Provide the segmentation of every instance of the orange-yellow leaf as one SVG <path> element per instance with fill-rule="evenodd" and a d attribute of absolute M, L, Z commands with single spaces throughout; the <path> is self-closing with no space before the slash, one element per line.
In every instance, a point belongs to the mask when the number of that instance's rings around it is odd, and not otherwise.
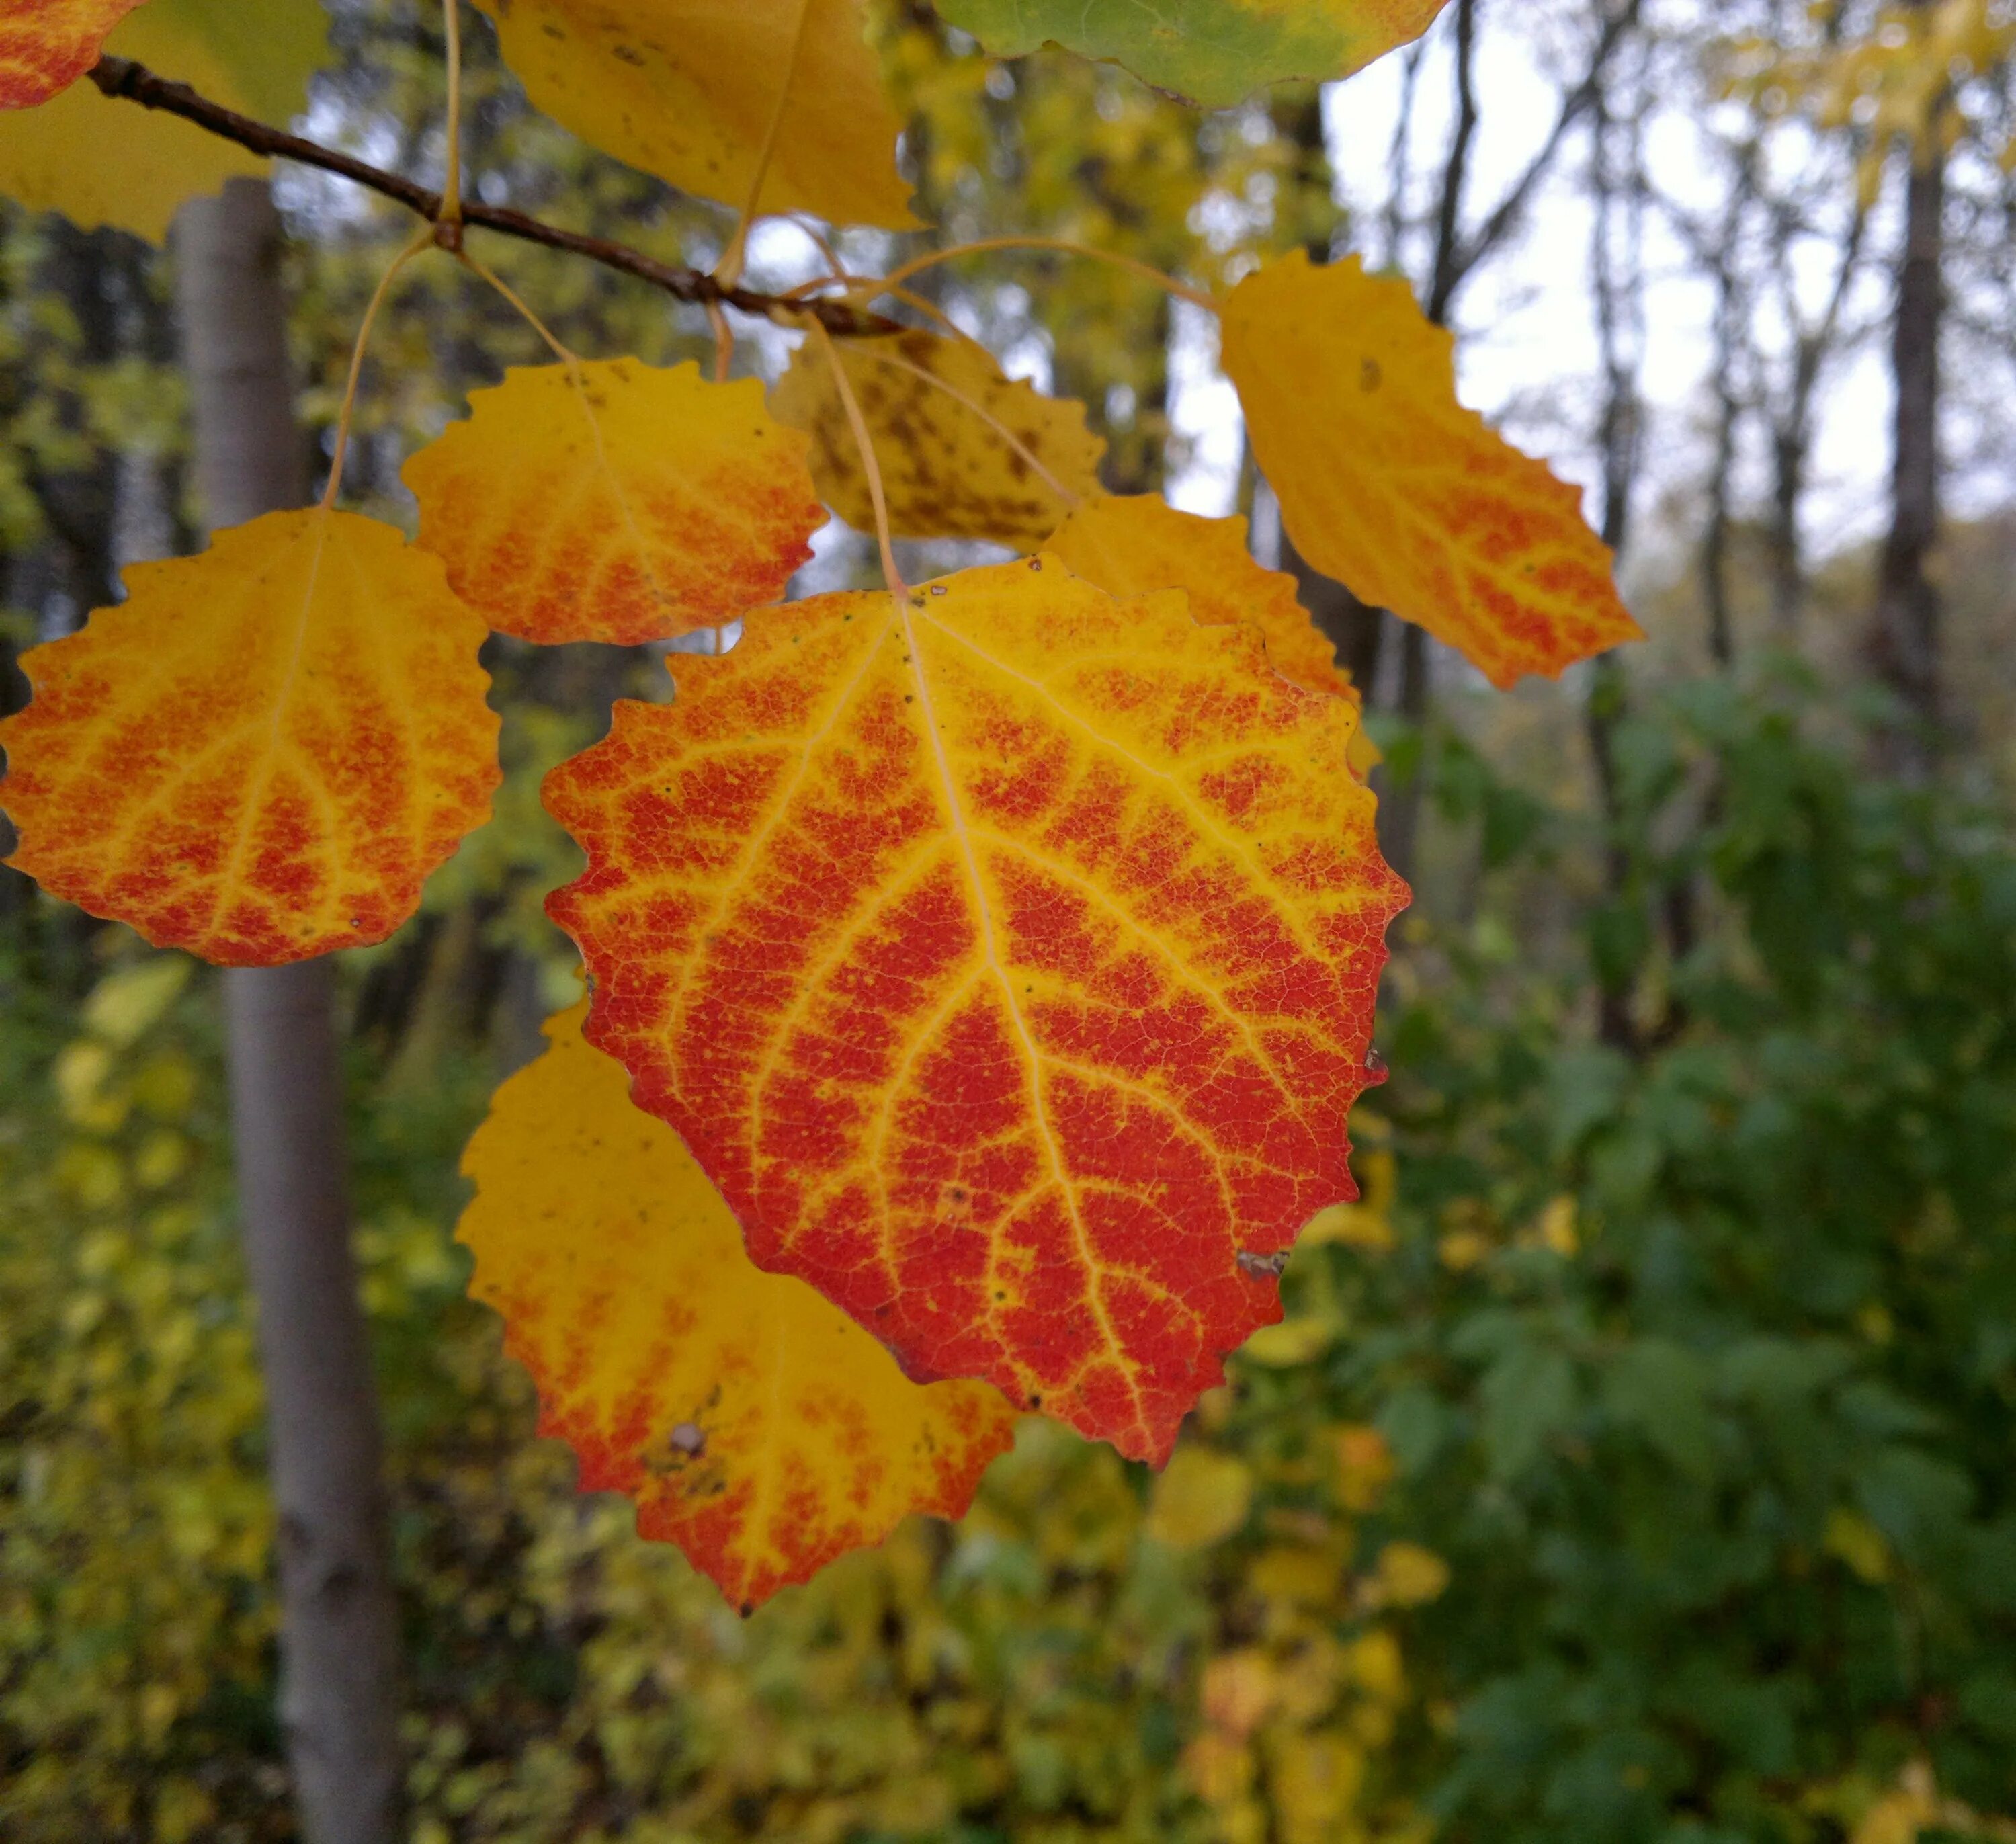
<path fill-rule="evenodd" d="M 783 87 L 783 110 L 759 203 L 764 212 L 806 211 L 835 221 L 915 228 L 895 160 L 898 124 L 866 38 L 862 0 L 476 0 L 495 22 L 504 56 L 535 103 L 593 145 L 691 193 L 741 207 L 753 183 Z"/>
<path fill-rule="evenodd" d="M 0 108 L 28 108 L 47 100 L 82 75 L 95 62 L 106 34 L 140 0 L 9 0 L 4 14 L 0 16 Z"/>
<path fill-rule="evenodd" d="M 1009 380 L 987 350 L 972 340 L 909 330 L 832 342 L 850 380 L 881 474 L 892 531 L 897 537 L 982 538 L 1029 548 L 1040 542 L 1077 499 L 1100 491 L 1096 470 L 1105 444 L 1086 429 L 1082 403 L 1043 397 L 1026 383 Z M 812 470 L 822 496 L 850 524 L 871 531 L 875 521 L 867 475 L 823 343 L 808 340 L 772 392 L 772 408 L 780 420 L 811 434 Z"/>
<path fill-rule="evenodd" d="M 1317 268 L 1298 251 L 1243 279 L 1223 307 L 1223 366 L 1238 388 L 1256 459 L 1280 497 L 1285 524 L 1301 555 L 1369 603 L 1388 608 L 1457 648 L 1500 687 L 1528 673 L 1554 676 L 1569 663 L 1642 635 L 1615 592 L 1610 553 L 1582 520 L 1579 492 L 1501 438 L 1456 398 L 1452 337 L 1422 315 L 1404 279 L 1366 276 L 1358 258 Z"/>
<path fill-rule="evenodd" d="M 1138 1457 L 1165 1457 L 1183 1416 L 1253 1328 L 1279 1318 L 1278 1258 L 1318 1208 L 1351 1196 L 1345 1116 L 1361 1089 L 1386 927 L 1405 891 L 1377 855 L 1371 797 L 1344 767 L 1354 718 L 1343 700 L 1302 690 L 1270 669 L 1253 628 L 1200 627 L 1175 593 L 1119 601 L 1046 557 L 963 572 L 909 594 L 845 593 L 786 605 L 722 657 L 683 661 L 673 704 L 620 704 L 611 736 L 548 777 L 547 805 L 587 851 L 589 870 L 548 906 L 584 949 L 596 992 L 588 1035 L 632 1069 L 638 1100 L 675 1126 L 735 1209 L 759 1266 L 806 1278 L 887 1344 L 913 1378 L 974 1377 Z"/>
<path fill-rule="evenodd" d="M 85 629 L 23 656 L 34 701 L 0 726 L 9 765 L 0 798 L 21 834 L 12 862 L 55 895 L 132 927 L 153 942 L 234 966 L 276 964 L 385 938 L 417 906 L 423 881 L 485 816 L 497 781 L 497 719 L 484 700 L 488 679 L 477 661 L 483 624 L 448 591 L 438 560 L 408 546 L 394 528 L 350 513 L 319 510 L 277 513 L 221 533 L 202 556 L 130 567 L 124 603 L 94 612 Z"/>
<path fill-rule="evenodd" d="M 1273 668 L 1304 688 L 1344 697 L 1362 715 L 1362 696 L 1298 598 L 1293 578 L 1260 567 L 1247 547 L 1247 520 L 1242 517 L 1211 520 L 1178 511 L 1158 497 L 1101 495 L 1084 500 L 1045 544 L 1075 572 L 1115 596 L 1134 596 L 1177 587 L 1186 592 L 1193 618 L 1208 626 L 1248 621 L 1259 628 Z M 1352 734 L 1349 765 L 1363 777 L 1381 758 L 1361 726 Z"/>
<path fill-rule="evenodd" d="M 504 1316 L 508 1349 L 531 1370 L 541 1394 L 540 1432 L 574 1448 L 583 1490 L 615 1489 L 635 1500 L 642 1534 L 677 1543 L 743 1612 L 850 1549 L 879 1542 L 909 1512 L 963 1516 L 985 1465 L 1011 1442 L 1015 1414 L 998 1391 L 979 1383 L 913 1384 L 874 1340 L 804 1283 L 756 1269 L 729 1208 L 673 1131 L 631 1105 L 625 1071 L 581 1039 L 582 1006 L 548 1022 L 549 1049 L 500 1087 L 463 1162 L 477 1189 L 457 1232 L 476 1257 L 472 1292 Z"/>
<path fill-rule="evenodd" d="M 621 359 L 510 369 L 502 386 L 470 393 L 471 416 L 407 460 L 402 477 L 420 503 L 419 544 L 442 558 L 452 586 L 498 629 L 538 643 L 592 640 L 632 645 L 724 623 L 781 595 L 790 574 L 812 556 L 807 538 L 824 520 L 805 460 L 805 437 L 772 419 L 759 382 L 707 383 L 691 362 L 667 369 Z"/>

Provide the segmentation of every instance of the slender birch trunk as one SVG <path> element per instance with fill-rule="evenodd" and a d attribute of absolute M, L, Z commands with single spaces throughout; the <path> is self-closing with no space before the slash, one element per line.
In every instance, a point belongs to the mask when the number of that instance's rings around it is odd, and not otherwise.
<path fill-rule="evenodd" d="M 233 1129 L 243 1232 L 267 1390 L 282 1612 L 281 1718 L 301 1828 L 310 1844 L 394 1844 L 401 1829 L 397 1615 L 391 1572 L 378 1413 L 349 1233 L 344 1139 L 331 963 L 321 959 L 278 969 L 232 970 L 225 974 Z M 306 502 L 309 458 L 296 423 L 277 264 L 279 224 L 265 184 L 234 178 L 220 196 L 193 200 L 179 216 L 176 233 L 178 304 L 193 403 L 197 477 L 207 521 L 213 529 Z"/>

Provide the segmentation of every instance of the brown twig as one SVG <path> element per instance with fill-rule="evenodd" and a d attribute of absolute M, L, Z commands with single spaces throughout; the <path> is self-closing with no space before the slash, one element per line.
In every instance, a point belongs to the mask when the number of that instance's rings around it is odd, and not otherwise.
<path fill-rule="evenodd" d="M 131 59 L 104 55 L 87 74 L 104 95 L 171 114 L 260 155 L 289 160 L 337 175 L 391 199 L 437 227 L 445 247 L 459 247 L 459 225 L 442 221 L 441 193 L 327 146 L 282 131 L 212 102 L 185 84 L 167 79 Z M 461 204 L 461 222 L 578 256 L 654 285 L 679 300 L 705 306 L 724 306 L 789 325 L 815 319 L 830 333 L 844 336 L 898 330 L 899 323 L 837 300 L 795 299 L 722 283 L 703 272 L 658 261 L 625 244 L 563 229 L 515 210 L 466 198 Z"/>

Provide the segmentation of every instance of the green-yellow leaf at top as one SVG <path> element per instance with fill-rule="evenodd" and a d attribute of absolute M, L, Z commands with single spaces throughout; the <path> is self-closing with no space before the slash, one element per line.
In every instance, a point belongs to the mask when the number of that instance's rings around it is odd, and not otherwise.
<path fill-rule="evenodd" d="M 232 175 L 259 176 L 267 170 L 263 159 L 177 117 L 103 96 L 91 82 L 80 80 L 37 108 L 0 113 L 0 190 L 32 209 L 59 211 L 81 228 L 112 226 L 160 242 L 175 212 L 186 199 L 216 190 Z M 103 46 L 106 52 L 137 60 L 159 74 L 189 84 L 208 99 L 265 121 L 283 125 L 306 106 L 308 78 L 326 58 L 327 17 L 316 0 L 261 0 L 252 22 L 242 0 L 150 0 L 121 22 Z"/>
<path fill-rule="evenodd" d="M 417 907 L 423 880 L 485 816 L 497 781 L 497 718 L 485 703 L 482 622 L 449 592 L 439 560 L 407 544 L 395 528 L 353 514 L 319 509 L 275 513 L 220 533 L 204 554 L 130 567 L 125 602 L 95 612 L 83 630 L 23 655 L 33 701 L 0 725 L 9 763 L 0 801 L 20 830 L 13 863 L 56 896 L 132 927 L 150 941 L 229 965 L 272 965 L 383 939 Z"/>
<path fill-rule="evenodd" d="M 442 556 L 452 587 L 499 630 L 539 643 L 591 640 L 632 646 L 727 622 L 781 594 L 791 573 L 812 556 L 807 538 L 824 520 L 805 460 L 805 436 L 773 420 L 756 380 L 708 383 L 692 362 L 666 369 L 621 358 L 510 369 L 502 386 L 471 393 L 471 416 L 408 459 L 401 475 L 419 502 L 419 544 Z"/>
<path fill-rule="evenodd" d="M 97 59 L 106 34 L 141 0 L 10 0 L 0 19 L 0 109 L 30 108 L 48 100 L 83 74 Z"/>
<path fill-rule="evenodd" d="M 743 207 L 753 185 L 783 92 L 783 110 L 758 204 L 765 212 L 807 211 L 836 222 L 915 228 L 895 157 L 899 124 L 884 92 L 876 59 L 866 40 L 862 0 L 476 0 L 495 22 L 504 56 L 534 103 L 590 143 L 694 195 Z"/>
<path fill-rule="evenodd" d="M 1086 428 L 1082 403 L 1042 396 L 1026 383 L 1009 380 L 988 351 L 971 340 L 914 329 L 832 341 L 869 434 L 894 536 L 918 538 L 968 538 L 1034 548 L 1071 505 L 1100 491 L 1096 469 L 1105 445 Z M 780 420 L 811 434 L 812 475 L 826 502 L 858 530 L 873 531 L 875 519 L 867 471 L 823 341 L 812 338 L 801 345 L 772 393 L 771 409 Z"/>
<path fill-rule="evenodd" d="M 1580 491 L 1505 441 L 1456 398 L 1452 336 L 1423 315 L 1403 279 L 1366 275 L 1359 258 L 1317 268 L 1298 250 L 1241 280 L 1222 307 L 1222 363 L 1239 393 L 1255 457 L 1278 495 L 1287 531 L 1303 556 L 1370 604 L 1387 608 L 1457 649 L 1500 688 L 1529 673 L 1553 677 L 1572 662 L 1642 635 L 1615 587 L 1611 553 L 1582 519 Z"/>
<path fill-rule="evenodd" d="M 632 1106 L 625 1071 L 582 1039 L 583 1005 L 549 1021 L 549 1048 L 500 1087 L 463 1160 L 477 1189 L 458 1231 L 476 1258 L 472 1292 L 503 1315 L 508 1349 L 532 1372 L 541 1399 L 540 1431 L 575 1450 L 582 1489 L 616 1489 L 635 1500 L 642 1535 L 675 1543 L 744 1612 L 850 1549 L 879 1542 L 909 1512 L 962 1516 L 986 1464 L 1011 1443 L 1015 1414 L 998 1390 L 973 1381 L 913 1384 L 876 1340 L 802 1281 L 759 1271 L 727 1206 L 672 1129 Z"/>
<path fill-rule="evenodd" d="M 949 23 L 973 34 L 995 56 L 1017 57 L 1050 41 L 1088 57 L 1119 63 L 1154 86 L 1213 108 L 1233 105 L 1268 84 L 1292 80 L 1323 81 L 1345 77 L 1424 32 L 1446 0 L 940 0 L 938 11 Z"/>
<path fill-rule="evenodd" d="M 1115 596 L 1132 596 L 1171 588 L 1185 591 L 1193 618 L 1205 626 L 1249 622 L 1261 631 L 1270 664 L 1286 678 L 1308 690 L 1345 697 L 1362 715 L 1363 696 L 1300 603 L 1293 578 L 1259 565 L 1247 547 L 1247 521 L 1242 517 L 1209 519 L 1176 510 L 1157 495 L 1121 496 L 1101 495 L 1083 500 L 1044 545 L 1078 574 Z M 1382 758 L 1361 725 L 1352 733 L 1347 760 L 1362 779 Z"/>

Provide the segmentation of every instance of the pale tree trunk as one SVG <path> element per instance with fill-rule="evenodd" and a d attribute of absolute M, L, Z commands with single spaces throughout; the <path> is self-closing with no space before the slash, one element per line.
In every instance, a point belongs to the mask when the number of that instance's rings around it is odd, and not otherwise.
<path fill-rule="evenodd" d="M 330 962 L 319 959 L 279 969 L 232 970 L 225 974 L 234 1139 L 243 1230 L 267 1392 L 282 1611 L 281 1719 L 302 1831 L 311 1844 L 392 1844 L 401 1828 L 397 1618 L 390 1565 L 377 1407 L 349 1233 L 343 1117 Z M 307 501 L 308 456 L 296 423 L 278 269 L 279 223 L 265 184 L 234 178 L 220 196 L 189 203 L 176 225 L 178 300 L 193 404 L 197 477 L 207 524 L 214 530 Z"/>
<path fill-rule="evenodd" d="M 1929 765 L 1941 710 L 1939 646 L 1940 598 L 1926 567 L 1937 535 L 1939 475 L 1938 427 L 1940 391 L 1939 348 L 1944 308 L 1942 274 L 1945 157 L 1937 113 L 1913 153 L 1908 185 L 1905 243 L 1899 272 L 1891 351 L 1895 391 L 1891 524 L 1881 560 L 1870 656 L 1876 671 L 1904 703 L 1917 729 L 1892 740 L 1894 765 L 1908 773 L 1922 773 Z"/>

